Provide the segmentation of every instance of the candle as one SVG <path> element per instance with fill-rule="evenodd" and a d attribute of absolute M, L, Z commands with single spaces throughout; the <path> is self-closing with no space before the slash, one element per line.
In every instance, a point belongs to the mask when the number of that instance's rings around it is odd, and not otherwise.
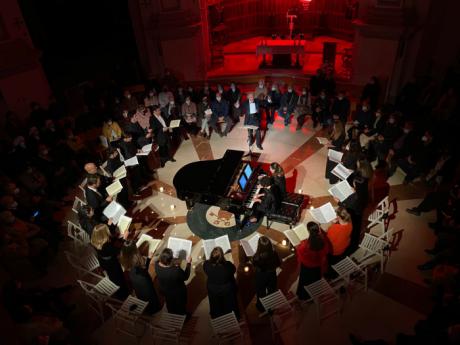
<path fill-rule="evenodd" d="M 162 187 L 160 187 L 159 190 L 162 194 L 164 192 L 164 188 Z"/>
<path fill-rule="evenodd" d="M 285 246 L 287 245 L 287 242 L 284 238 L 281 243 L 284 247 Z"/>
<path fill-rule="evenodd" d="M 298 191 L 298 194 L 302 194 L 303 192 L 302 188 L 301 190 L 300 188 Z"/>
<path fill-rule="evenodd" d="M 244 268 L 244 272 L 247 272 L 245 273 L 249 272 L 249 266 L 245 266 Z"/>
<path fill-rule="evenodd" d="M 315 208 L 314 207 L 312 204 L 310 207 L 311 210 Z"/>
<path fill-rule="evenodd" d="M 174 210 L 176 206 L 173 204 L 171 204 L 170 207 L 171 210 Z"/>

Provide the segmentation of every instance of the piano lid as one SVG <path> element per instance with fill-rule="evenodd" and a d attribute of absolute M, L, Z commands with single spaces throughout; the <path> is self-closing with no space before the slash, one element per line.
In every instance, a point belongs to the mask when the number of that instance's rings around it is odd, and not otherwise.
<path fill-rule="evenodd" d="M 174 177 L 173 184 L 176 190 L 178 197 L 182 199 L 185 194 L 189 193 L 210 194 L 223 196 L 233 181 L 234 176 L 244 155 L 244 151 L 231 150 L 227 150 L 221 159 L 205 161 L 198 161 L 186 165 L 179 170 Z"/>

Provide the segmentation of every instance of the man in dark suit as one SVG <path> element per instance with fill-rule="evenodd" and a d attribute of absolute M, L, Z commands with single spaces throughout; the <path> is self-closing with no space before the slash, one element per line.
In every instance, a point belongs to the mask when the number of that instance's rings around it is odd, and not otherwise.
<path fill-rule="evenodd" d="M 211 119 L 210 124 L 214 131 L 216 131 L 221 137 L 226 136 L 230 129 L 232 125 L 232 121 L 229 115 L 229 105 L 227 101 L 223 98 L 221 93 L 217 93 L 216 98 L 211 104 L 212 115 Z"/>
<path fill-rule="evenodd" d="M 287 108 L 287 116 L 285 116 L 285 120 L 284 122 L 285 126 L 288 126 L 290 122 L 290 117 L 291 115 L 294 111 L 298 101 L 298 96 L 297 94 L 293 89 L 289 84 L 287 92 L 282 95 L 280 103 L 280 109 L 285 108 Z"/>
<path fill-rule="evenodd" d="M 111 196 L 106 196 L 104 191 L 100 190 L 100 183 L 101 185 L 100 179 L 96 174 L 92 174 L 87 176 L 87 184 L 85 188 L 85 192 L 87 204 L 94 210 L 94 215 L 97 219 L 104 222 L 107 218 L 103 215 L 103 211 L 105 208 L 113 199 Z"/>
<path fill-rule="evenodd" d="M 257 127 L 256 129 L 248 128 L 248 144 L 251 146 L 254 142 L 254 130 L 255 132 L 255 137 L 256 145 L 258 149 L 263 150 L 263 147 L 261 145 L 261 137 L 260 128 L 261 116 L 260 112 L 261 102 L 260 100 L 254 98 L 254 94 L 249 93 L 247 99 L 243 104 L 242 111 L 245 116 L 244 125 L 247 126 L 253 126 Z"/>
<path fill-rule="evenodd" d="M 350 111 L 350 103 L 349 99 L 345 96 L 345 92 L 344 91 L 340 91 L 335 99 L 334 99 L 331 110 L 332 115 L 338 115 L 341 122 L 345 125 L 347 121 Z"/>
<path fill-rule="evenodd" d="M 159 153 L 160 157 L 161 167 L 163 167 L 167 161 L 175 162 L 176 160 L 171 156 L 170 151 L 170 140 L 169 136 L 172 131 L 168 126 L 170 122 L 163 118 L 160 107 L 155 105 L 153 108 L 153 115 L 150 119 L 150 126 L 156 141 L 159 147 Z"/>

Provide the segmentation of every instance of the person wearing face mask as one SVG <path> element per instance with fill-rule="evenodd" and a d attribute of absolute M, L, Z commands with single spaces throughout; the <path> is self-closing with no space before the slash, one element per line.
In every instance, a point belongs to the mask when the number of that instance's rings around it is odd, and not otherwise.
<path fill-rule="evenodd" d="M 129 90 L 125 90 L 123 96 L 123 98 L 121 102 L 121 107 L 122 109 L 126 109 L 131 112 L 135 112 L 137 110 L 138 104 L 138 103 L 135 97 L 133 97 L 133 96 Z"/>
<path fill-rule="evenodd" d="M 185 91 L 186 96 L 189 96 L 192 102 L 197 103 L 199 102 L 198 96 L 194 89 L 191 85 L 189 85 L 186 90 L 186 93 Z"/>
<path fill-rule="evenodd" d="M 241 113 L 240 108 L 241 94 L 239 89 L 234 82 L 232 82 L 229 89 L 228 90 L 225 95 L 225 99 L 229 102 L 230 108 L 230 115 L 234 123 L 240 122 L 239 121 L 239 117 Z"/>
<path fill-rule="evenodd" d="M 161 167 L 163 167 L 167 161 L 175 162 L 176 160 L 171 156 L 170 151 L 170 134 L 172 133 L 172 129 L 168 127 L 169 123 L 169 119 L 162 116 L 162 113 L 160 107 L 153 107 L 152 110 L 153 115 L 150 120 L 150 125 L 152 129 L 155 140 L 159 147 L 160 163 Z"/>
<path fill-rule="evenodd" d="M 334 115 L 338 115 L 340 120 L 343 123 L 344 127 L 347 121 L 347 120 L 350 113 L 350 103 L 349 99 L 345 96 L 346 92 L 344 91 L 340 91 L 337 96 L 333 101 L 332 105 L 331 112 Z"/>
<path fill-rule="evenodd" d="M 361 97 L 361 101 L 364 102 L 364 101 L 368 101 L 371 109 L 377 109 L 378 101 L 380 94 L 380 87 L 379 82 L 376 76 L 372 76 L 369 81 L 365 86 L 362 93 Z"/>
<path fill-rule="evenodd" d="M 413 152 L 405 158 L 398 160 L 398 165 L 406 174 L 405 178 L 403 182 L 405 184 L 412 182 L 413 180 L 421 175 L 426 174 L 433 168 L 436 162 L 437 154 L 437 148 L 433 140 L 433 136 L 431 132 L 427 130 L 419 140 L 418 144 Z"/>
<path fill-rule="evenodd" d="M 207 97 L 208 102 L 210 102 L 211 103 L 215 98 L 216 93 L 215 92 L 211 86 L 207 83 L 205 83 L 201 91 L 200 96 L 202 100 L 205 97 Z"/>
<path fill-rule="evenodd" d="M 102 135 L 107 139 L 108 143 L 116 142 L 120 139 L 122 135 L 122 131 L 120 127 L 117 122 L 113 121 L 112 118 L 108 118 L 104 123 L 102 129 Z"/>
<path fill-rule="evenodd" d="M 281 98 L 281 94 L 278 89 L 277 84 L 272 84 L 272 86 L 270 92 L 269 91 L 268 98 L 272 101 L 268 104 L 267 111 L 267 126 L 273 124 L 273 123 L 275 119 L 275 112 L 279 109 L 280 109 Z"/>
<path fill-rule="evenodd" d="M 203 97 L 201 102 L 199 103 L 197 107 L 198 117 L 198 122 L 201 123 L 201 129 L 200 134 L 205 138 L 209 138 L 210 136 L 209 123 L 211 119 L 212 115 L 212 112 L 207 96 Z"/>
<path fill-rule="evenodd" d="M 179 107 L 183 104 L 184 104 L 186 95 L 184 90 L 182 86 L 181 86 L 177 88 L 177 92 L 175 97 L 174 97 L 177 102 L 177 103 Z"/>
<path fill-rule="evenodd" d="M 147 107 L 146 109 L 144 105 L 139 105 L 137 109 L 132 118 L 132 122 L 133 121 L 137 122 L 142 129 L 144 133 L 147 133 L 150 128 L 150 127 L 149 123 L 151 114 L 148 108 Z"/>
<path fill-rule="evenodd" d="M 371 128 L 374 121 L 374 115 L 370 109 L 369 105 L 367 102 L 363 102 L 363 103 L 357 110 L 354 119 L 355 120 L 359 122 L 359 127 L 360 131 Z"/>
<path fill-rule="evenodd" d="M 260 108 L 261 101 L 255 98 L 254 94 L 250 93 L 247 96 L 247 100 L 243 103 L 242 107 L 242 111 L 245 116 L 244 125 L 247 126 L 257 127 L 255 128 L 248 128 L 248 144 L 251 146 L 254 142 L 254 130 L 255 132 L 255 137 L 256 145 L 258 149 L 263 150 L 261 143 L 260 125 L 261 117 Z"/>
<path fill-rule="evenodd" d="M 258 84 L 255 89 L 254 94 L 254 98 L 257 99 L 261 100 L 265 99 L 268 93 L 268 90 L 263 79 L 259 80 Z"/>
<path fill-rule="evenodd" d="M 144 105 L 146 108 L 149 107 L 156 105 L 159 105 L 158 97 L 155 89 L 153 87 L 146 95 L 144 99 Z"/>
<path fill-rule="evenodd" d="M 170 99 L 174 99 L 174 95 L 172 93 L 166 85 L 165 84 L 162 88 L 161 92 L 158 94 L 158 98 L 159 104 L 161 108 L 165 108 L 168 104 L 170 101 Z"/>
<path fill-rule="evenodd" d="M 298 99 L 298 101 L 295 110 L 295 115 L 297 119 L 297 130 L 301 129 L 305 121 L 306 116 L 311 113 L 311 96 L 307 88 L 303 88 L 302 93 Z"/>
<path fill-rule="evenodd" d="M 280 102 L 280 108 L 287 108 L 287 114 L 284 118 L 284 122 L 285 126 L 288 126 L 290 122 L 290 117 L 293 112 L 294 112 L 296 105 L 298 101 L 298 96 L 291 85 L 289 85 L 286 92 L 282 95 Z"/>
<path fill-rule="evenodd" d="M 319 97 L 315 101 L 313 105 L 312 117 L 313 121 L 313 128 L 317 127 L 319 123 L 326 127 L 330 124 L 331 120 L 330 115 L 330 103 L 326 95 L 326 91 L 322 90 Z"/>
<path fill-rule="evenodd" d="M 164 107 L 162 109 L 162 114 L 170 121 L 174 119 L 179 119 L 180 117 L 180 107 L 176 105 L 176 103 L 173 97 L 171 97 L 168 102 L 168 104 Z"/>
<path fill-rule="evenodd" d="M 182 104 L 181 111 L 182 117 L 184 122 L 183 123 L 185 130 L 192 135 L 196 135 L 198 131 L 197 122 L 197 109 L 196 104 L 192 101 L 190 96 L 186 96 L 184 104 Z"/>
<path fill-rule="evenodd" d="M 211 119 L 210 124 L 214 131 L 220 135 L 220 137 L 227 136 L 227 134 L 231 128 L 232 124 L 231 119 L 229 115 L 229 109 L 228 102 L 222 98 L 222 94 L 218 93 L 215 100 L 211 104 L 212 115 Z"/>

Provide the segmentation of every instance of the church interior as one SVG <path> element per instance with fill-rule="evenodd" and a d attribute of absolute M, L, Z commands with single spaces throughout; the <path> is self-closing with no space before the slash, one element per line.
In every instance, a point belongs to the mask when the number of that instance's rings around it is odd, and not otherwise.
<path fill-rule="evenodd" d="M 0 292 L 1 344 L 16 345 L 218 344 L 431 345 L 460 343 L 460 170 L 457 137 L 460 127 L 460 21 L 460 2 L 452 0 L 166 0 L 59 1 L 3 0 L 0 4 L 0 151 L 4 158 L 0 173 Z"/>

